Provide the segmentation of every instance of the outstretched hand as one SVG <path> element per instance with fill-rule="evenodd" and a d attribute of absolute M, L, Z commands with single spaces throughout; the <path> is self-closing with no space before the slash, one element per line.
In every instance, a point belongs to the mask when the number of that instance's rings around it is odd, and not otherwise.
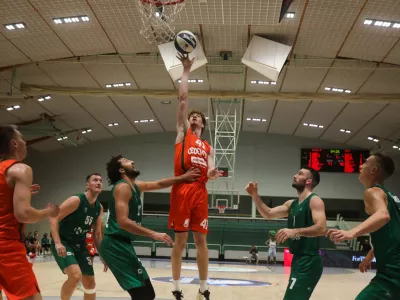
<path fill-rule="evenodd" d="M 196 181 L 201 175 L 201 171 L 197 168 L 190 168 L 186 173 L 182 175 L 186 181 L 191 182 Z"/>
<path fill-rule="evenodd" d="M 192 66 L 195 60 L 195 58 L 189 59 L 188 55 L 185 55 L 179 52 L 178 53 L 176 57 L 180 60 L 182 64 L 184 69 L 190 69 Z"/>
<path fill-rule="evenodd" d="M 212 179 L 216 179 L 222 176 L 223 176 L 224 172 L 222 171 L 220 171 L 216 168 L 209 170 L 208 173 L 208 178 L 214 180 Z"/>

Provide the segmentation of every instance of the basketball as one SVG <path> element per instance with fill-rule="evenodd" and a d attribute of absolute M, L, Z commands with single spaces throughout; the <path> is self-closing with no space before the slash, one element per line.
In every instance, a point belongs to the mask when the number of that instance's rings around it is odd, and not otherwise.
<path fill-rule="evenodd" d="M 183 54 L 188 54 L 195 50 L 197 44 L 197 40 L 195 36 L 192 32 L 188 31 L 185 31 L 187 30 L 179 32 L 175 37 L 174 42 L 175 47 L 177 51 Z"/>

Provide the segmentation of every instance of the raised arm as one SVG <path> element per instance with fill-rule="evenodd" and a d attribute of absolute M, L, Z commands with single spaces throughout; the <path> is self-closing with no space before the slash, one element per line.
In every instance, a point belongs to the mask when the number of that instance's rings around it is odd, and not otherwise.
<path fill-rule="evenodd" d="M 188 80 L 190 72 L 191 67 L 195 59 L 189 60 L 189 57 L 184 57 L 179 51 L 177 58 L 182 62 L 183 68 L 183 73 L 180 84 L 179 89 L 179 95 L 178 97 L 179 101 L 177 113 L 177 122 L 176 126 L 178 134 L 177 138 L 176 143 L 178 143 L 182 141 L 185 134 L 189 127 L 188 114 Z"/>
<path fill-rule="evenodd" d="M 17 163 L 10 167 L 7 171 L 6 176 L 10 183 L 11 181 L 14 188 L 13 200 L 14 208 L 14 214 L 17 220 L 21 223 L 34 223 L 39 222 L 45 219 L 45 218 L 57 216 L 59 212 L 59 207 L 50 203 L 45 209 L 39 210 L 31 207 L 31 196 L 32 192 L 31 189 L 33 176 L 31 167 L 25 164 L 21 163 Z"/>
<path fill-rule="evenodd" d="M 167 178 L 152 182 L 137 181 L 135 182 L 139 188 L 141 192 L 151 191 L 156 190 L 167 188 L 175 184 L 183 182 L 191 182 L 195 181 L 199 176 L 200 178 L 201 172 L 197 169 L 192 168 L 189 170 L 184 174 L 180 176 L 170 177 L 172 178 Z"/>
<path fill-rule="evenodd" d="M 387 197 L 385 193 L 380 188 L 374 187 L 369 189 L 364 192 L 364 201 L 370 217 L 362 223 L 354 228 L 348 231 L 333 229 L 329 230 L 326 234 L 330 236 L 331 240 L 338 242 L 345 240 L 351 240 L 358 237 L 378 230 L 385 225 L 390 221 L 390 216 L 389 212 L 387 208 Z"/>
<path fill-rule="evenodd" d="M 258 193 L 258 183 L 256 182 L 257 183 L 250 182 L 246 187 L 245 189 L 247 192 L 252 198 L 252 199 L 261 215 L 266 219 L 270 219 L 283 218 L 288 216 L 289 214 L 290 206 L 293 201 L 294 200 L 289 200 L 284 203 L 283 205 L 272 208 L 271 208 L 264 204 L 264 203 Z"/>
<path fill-rule="evenodd" d="M 171 245 L 173 242 L 171 238 L 165 233 L 158 233 L 144 227 L 130 219 L 129 218 L 129 202 L 132 196 L 131 188 L 128 184 L 124 183 L 118 184 L 114 190 L 114 194 L 116 214 L 117 221 L 119 228 L 134 234 L 137 235 L 150 237 L 156 240 L 165 242 L 166 244 Z"/>

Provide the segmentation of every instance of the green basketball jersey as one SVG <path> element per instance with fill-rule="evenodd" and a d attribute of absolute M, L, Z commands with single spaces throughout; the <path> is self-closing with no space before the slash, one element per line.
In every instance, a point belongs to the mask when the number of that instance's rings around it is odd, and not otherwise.
<path fill-rule="evenodd" d="M 310 207 L 310 199 L 317 194 L 312 193 L 304 200 L 300 204 L 298 199 L 294 200 L 291 205 L 289 214 L 288 219 L 288 229 L 312 227 L 314 224 Z M 297 255 L 319 255 L 319 237 L 297 237 L 299 236 L 289 239 L 289 248 L 291 253 Z"/>
<path fill-rule="evenodd" d="M 63 240 L 72 243 L 77 243 L 84 242 L 86 237 L 86 233 L 90 231 L 92 226 L 96 221 L 100 214 L 101 210 L 101 206 L 98 200 L 92 206 L 89 202 L 84 193 L 76 195 L 80 198 L 80 203 L 77 209 L 72 213 L 59 222 L 59 233 L 61 240 Z"/>
<path fill-rule="evenodd" d="M 128 240 L 133 241 L 136 239 L 136 235 L 134 234 L 119 228 L 116 216 L 114 192 L 116 186 L 121 183 L 128 183 L 124 180 L 121 180 L 116 183 L 112 189 L 111 194 L 112 195 L 110 200 L 109 205 L 108 219 L 105 227 L 104 234 L 114 236 L 121 237 Z M 131 188 L 132 196 L 129 202 L 129 214 L 128 218 L 133 221 L 140 225 L 142 221 L 142 213 L 140 195 L 140 191 L 137 185 L 135 183 L 134 186 L 135 190 Z"/>
<path fill-rule="evenodd" d="M 393 276 L 394 278 L 398 278 L 400 273 L 400 211 L 399 207 L 400 201 L 396 196 L 392 194 L 384 187 L 380 185 L 376 185 L 374 186 L 380 188 L 386 193 L 388 202 L 387 206 L 391 219 L 385 226 L 374 232 L 370 233 L 378 272 L 382 271 L 383 272 Z M 396 280 L 400 282 L 400 279 Z"/>

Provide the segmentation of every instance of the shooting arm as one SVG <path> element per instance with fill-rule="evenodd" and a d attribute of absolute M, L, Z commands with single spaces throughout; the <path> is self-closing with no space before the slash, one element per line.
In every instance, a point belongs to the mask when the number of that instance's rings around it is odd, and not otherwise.
<path fill-rule="evenodd" d="M 100 214 L 97 219 L 95 224 L 94 233 L 94 241 L 97 249 L 100 249 L 101 241 L 102 243 L 103 233 L 103 207 L 101 204 L 101 210 Z"/>
<path fill-rule="evenodd" d="M 79 207 L 80 203 L 80 199 L 76 196 L 72 196 L 63 202 L 60 207 L 60 212 L 58 217 L 56 218 L 51 218 L 49 219 L 50 225 L 50 230 L 55 244 L 61 243 L 61 241 L 59 233 L 59 222 L 72 213 Z"/>
<path fill-rule="evenodd" d="M 16 219 L 21 223 L 36 223 L 41 221 L 48 217 L 49 217 L 49 210 L 47 209 L 38 210 L 32 207 L 31 206 L 31 189 L 32 181 L 33 177 L 32 170 L 29 166 L 21 163 L 17 163 L 12 166 L 7 170 L 6 177 L 11 179 L 14 184 L 14 192 L 13 196 L 14 212 Z"/>
<path fill-rule="evenodd" d="M 181 80 L 181 82 L 179 88 L 179 98 L 178 96 L 179 101 L 177 113 L 177 130 L 179 134 L 183 129 L 183 133 L 184 133 L 188 130 L 189 126 L 188 115 L 188 79 L 190 71 L 190 68 L 185 68 L 184 66 L 183 74 Z"/>
<path fill-rule="evenodd" d="M 371 216 L 361 224 L 351 230 L 354 237 L 355 238 L 378 230 L 385 225 L 390 221 L 390 215 L 387 208 L 387 197 L 385 193 L 379 188 L 374 187 L 369 189 L 364 192 L 364 199 L 366 206 L 371 208 Z"/>
<path fill-rule="evenodd" d="M 186 180 L 184 176 L 177 176 L 173 177 L 167 178 L 152 182 L 137 181 L 135 182 L 136 184 L 139 188 L 141 192 L 151 191 L 156 190 L 167 188 L 175 184 L 183 182 Z"/>
<path fill-rule="evenodd" d="M 321 198 L 317 196 L 313 196 L 310 201 L 310 207 L 312 214 L 314 225 L 306 228 L 301 228 L 295 229 L 296 233 L 295 235 L 298 236 L 310 237 L 323 236 L 326 234 L 326 219 L 325 208 L 324 203 Z"/>
<path fill-rule="evenodd" d="M 119 228 L 120 228 L 136 235 L 152 237 L 154 236 L 155 232 L 143 227 L 130 219 L 129 218 L 129 202 L 132 196 L 131 188 L 127 183 L 122 183 L 117 185 L 117 186 L 114 190 L 114 195 L 116 212 L 116 216 Z"/>
<path fill-rule="evenodd" d="M 252 198 L 258 210 L 262 216 L 266 219 L 273 219 L 287 217 L 289 213 L 290 207 L 291 204 L 293 200 L 289 200 L 284 203 L 283 205 L 272 208 L 269 207 L 263 202 L 261 197 L 257 194 L 252 195 Z"/>

